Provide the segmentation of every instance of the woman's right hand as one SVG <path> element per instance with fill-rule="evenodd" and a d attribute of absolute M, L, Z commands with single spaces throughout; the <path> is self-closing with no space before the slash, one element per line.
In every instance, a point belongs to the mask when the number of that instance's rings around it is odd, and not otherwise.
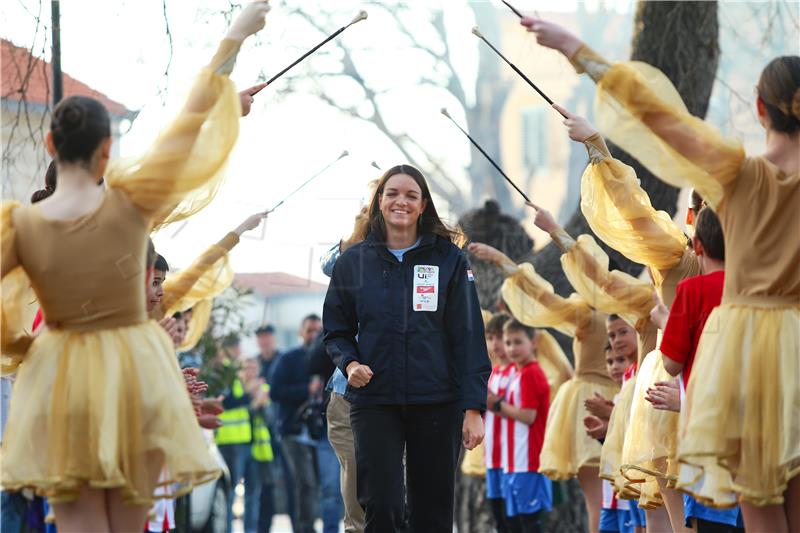
<path fill-rule="evenodd" d="M 370 381 L 373 375 L 373 373 L 369 366 L 360 364 L 356 360 L 347 365 L 346 371 L 349 384 L 355 388 L 360 388 L 366 386 Z"/>
<path fill-rule="evenodd" d="M 256 33 L 265 26 L 265 15 L 270 9 L 268 1 L 258 0 L 249 4 L 244 8 L 231 25 L 228 31 L 227 38 L 232 40 L 243 41 L 248 37 Z"/>
<path fill-rule="evenodd" d="M 554 23 L 533 17 L 525 17 L 521 19 L 520 23 L 527 28 L 528 31 L 536 34 L 537 43 L 543 46 L 559 51 L 568 58 L 572 57 L 582 45 L 582 41 L 577 37 L 564 28 Z"/>

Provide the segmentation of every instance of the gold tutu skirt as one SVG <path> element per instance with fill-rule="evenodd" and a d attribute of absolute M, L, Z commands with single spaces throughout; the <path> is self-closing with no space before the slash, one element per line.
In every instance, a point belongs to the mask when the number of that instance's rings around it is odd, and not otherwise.
<path fill-rule="evenodd" d="M 610 400 L 618 393 L 619 389 L 616 384 L 597 383 L 579 378 L 574 378 L 561 385 L 549 409 L 543 446 L 540 456 L 540 465 L 539 472 L 553 480 L 565 480 L 576 476 L 581 467 L 600 467 L 601 444 L 586 433 L 583 420 L 588 414 L 583 403 L 597 393 Z"/>
<path fill-rule="evenodd" d="M 737 504 L 737 493 L 742 500 L 757 505 L 781 504 L 788 482 L 800 472 L 800 310 L 797 306 L 765 307 L 729 303 L 717 307 L 710 315 L 700 340 L 687 392 L 686 405 L 681 417 L 681 432 L 678 444 L 679 469 L 677 487 L 693 496 L 706 506 L 729 507 Z"/>
<path fill-rule="evenodd" d="M 636 376 L 623 384 L 612 413 L 604 443 L 602 447 L 599 476 L 612 482 L 615 491 L 619 498 L 628 499 L 637 499 L 640 494 L 640 489 L 626 479 L 621 472 L 621 459 L 625 435 L 630 417 L 630 412 L 636 381 Z"/>
<path fill-rule="evenodd" d="M 2 483 L 5 490 L 33 489 L 56 504 L 75 500 L 82 485 L 103 489 L 120 488 L 125 502 L 134 505 L 150 505 L 154 498 L 175 497 L 202 483 L 215 479 L 220 472 L 208 449 L 197 421 L 169 338 L 153 320 L 137 325 L 93 331 L 47 330 L 35 339 L 17 373 L 2 445 Z M 163 466 L 171 473 L 169 479 L 157 479 Z M 168 488 L 154 495 L 157 486 Z"/>
<path fill-rule="evenodd" d="M 632 484 L 647 484 L 654 490 L 640 489 L 640 507 L 651 509 L 662 505 L 663 501 L 656 478 L 665 478 L 669 486 L 674 483 L 677 468 L 674 461 L 678 430 L 679 414 L 671 411 L 657 410 L 645 398 L 647 390 L 657 382 L 675 380 L 666 371 L 663 364 L 662 354 L 656 349 L 645 356 L 638 371 L 634 390 L 629 422 L 625 435 L 621 459 L 621 468 L 623 476 Z"/>

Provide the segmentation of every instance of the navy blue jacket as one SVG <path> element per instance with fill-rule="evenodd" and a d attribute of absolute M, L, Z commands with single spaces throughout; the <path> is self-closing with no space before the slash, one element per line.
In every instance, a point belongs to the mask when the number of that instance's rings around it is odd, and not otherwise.
<path fill-rule="evenodd" d="M 481 312 L 469 265 L 460 249 L 446 239 L 432 234 L 423 235 L 418 247 L 405 253 L 402 264 L 371 233 L 366 240 L 349 248 L 335 263 L 323 310 L 324 341 L 328 354 L 345 374 L 347 365 L 354 361 L 368 365 L 374 373 L 371 382 L 361 389 L 348 386 L 345 398 L 355 404 L 426 404 L 460 401 L 463 408 L 485 410 L 488 377 L 491 369 L 486 347 Z M 412 308 L 415 270 L 416 265 L 438 266 L 438 302 L 436 311 L 416 311 Z"/>
<path fill-rule="evenodd" d="M 297 412 L 301 405 L 309 399 L 309 381 L 307 351 L 306 347 L 300 346 L 284 353 L 273 363 L 272 376 L 270 383 L 270 397 L 277 407 L 278 425 L 279 434 L 283 436 L 299 434 L 303 426 L 297 416 Z"/>

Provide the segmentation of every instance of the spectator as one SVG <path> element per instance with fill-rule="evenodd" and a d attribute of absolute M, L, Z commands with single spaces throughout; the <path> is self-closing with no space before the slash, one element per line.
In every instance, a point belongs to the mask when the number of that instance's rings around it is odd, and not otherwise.
<path fill-rule="evenodd" d="M 294 485 L 289 466 L 285 458 L 275 423 L 275 406 L 270 402 L 266 407 L 265 422 L 270 435 L 273 458 L 267 476 L 263 477 L 263 483 L 261 489 L 258 532 L 266 532 L 270 531 L 272 518 L 276 513 L 275 488 L 282 479 L 286 497 L 286 510 L 289 516 L 294 516 L 295 509 L 294 492 Z M 257 356 L 260 363 L 260 375 L 267 383 L 271 382 L 273 370 L 280 355 L 276 345 L 274 325 L 264 324 L 255 330 L 256 340 L 259 350 Z"/>
<path fill-rule="evenodd" d="M 322 385 L 317 381 L 311 382 L 307 369 L 308 349 L 321 329 L 321 318 L 313 313 L 303 319 L 299 333 L 304 344 L 285 353 L 276 361 L 270 385 L 271 400 L 276 404 L 278 417 L 277 423 L 283 451 L 291 473 L 295 488 L 296 513 L 292 517 L 293 532 L 298 533 L 313 533 L 314 512 L 313 501 L 316 485 L 314 467 L 314 453 L 313 442 L 308 437 L 307 431 L 303 426 L 299 416 L 301 408 L 312 395 L 319 393 Z"/>
<path fill-rule="evenodd" d="M 319 391 L 316 395 L 316 402 L 312 403 L 318 410 L 318 417 L 322 422 L 319 435 L 315 435 L 317 462 L 320 486 L 320 505 L 323 523 L 323 533 L 337 533 L 344 514 L 344 509 L 340 484 L 340 464 L 329 439 L 327 427 L 328 423 L 324 413 L 332 394 L 329 390 L 323 391 L 321 384 L 329 382 L 336 368 L 332 361 L 327 355 L 323 342 L 323 335 L 319 334 L 309 350 L 308 372 L 313 383 L 319 383 Z"/>
<path fill-rule="evenodd" d="M 274 364 L 277 360 L 279 353 L 276 346 L 275 331 L 274 327 L 270 324 L 266 324 L 255 330 L 257 344 L 259 349 L 259 356 L 261 365 L 260 374 L 267 382 L 271 381 L 272 372 L 274 369 Z"/>
<path fill-rule="evenodd" d="M 236 487 L 244 477 L 245 483 L 245 517 L 249 519 L 248 508 L 255 509 L 258 505 L 257 497 L 259 492 L 255 485 L 254 476 L 246 476 L 248 460 L 251 454 L 252 434 L 252 425 L 249 409 L 252 399 L 245 388 L 242 376 L 237 373 L 224 394 L 223 402 L 224 412 L 219 416 L 222 426 L 215 431 L 215 441 L 226 463 L 231 476 L 231 487 L 228 503 L 228 517 L 229 531 L 232 527 L 233 516 L 232 507 Z M 223 339 L 221 348 L 217 357 L 217 363 L 227 367 L 238 367 L 241 363 L 241 352 L 239 336 L 229 335 Z"/>

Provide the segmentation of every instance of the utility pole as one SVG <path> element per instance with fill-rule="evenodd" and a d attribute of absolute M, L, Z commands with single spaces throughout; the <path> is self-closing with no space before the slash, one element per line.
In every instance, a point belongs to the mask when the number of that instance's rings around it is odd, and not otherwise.
<path fill-rule="evenodd" d="M 63 78 L 61 68 L 60 26 L 60 4 L 59 0 L 51 0 L 52 48 L 53 87 L 53 106 L 57 105 L 63 97 Z"/>

